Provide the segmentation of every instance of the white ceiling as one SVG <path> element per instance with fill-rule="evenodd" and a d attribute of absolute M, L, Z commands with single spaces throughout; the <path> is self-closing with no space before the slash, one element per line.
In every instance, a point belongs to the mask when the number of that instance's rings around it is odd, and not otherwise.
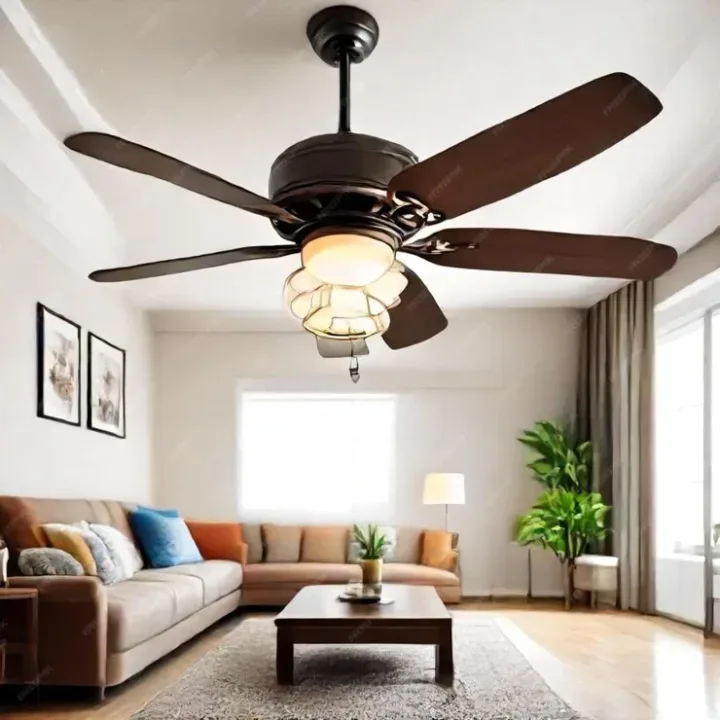
<path fill-rule="evenodd" d="M 153 180 L 75 156 L 61 148 L 61 137 L 80 130 L 106 129 L 178 157 L 263 194 L 272 160 L 287 146 L 305 137 L 336 129 L 337 75 L 315 57 L 304 36 L 307 19 L 330 0 L 24 0 L 0 0 L 0 189 L 5 191 L 0 211 L 11 213 L 49 244 L 66 243 L 62 253 L 84 271 L 103 264 L 127 264 L 253 244 L 278 243 L 268 221 Z M 353 71 L 352 129 L 392 139 L 414 150 L 421 158 L 600 75 L 619 70 L 633 74 L 658 95 L 666 108 L 656 120 L 620 145 L 570 172 L 454 222 L 459 225 L 523 227 L 581 232 L 623 233 L 664 240 L 684 249 L 702 239 L 701 230 L 720 225 L 720 204 L 697 201 L 720 176 L 720 5 L 704 0 L 472 0 L 366 0 L 360 5 L 375 15 L 382 29 L 375 55 Z M 140 306 L 156 309 L 212 309 L 260 313 L 281 312 L 282 281 L 297 266 L 298 258 L 284 258 L 128 284 L 121 289 Z M 588 306 L 620 285 L 613 280 L 451 270 L 412 258 L 408 263 L 420 273 L 443 307 L 459 309 L 481 306 Z"/>

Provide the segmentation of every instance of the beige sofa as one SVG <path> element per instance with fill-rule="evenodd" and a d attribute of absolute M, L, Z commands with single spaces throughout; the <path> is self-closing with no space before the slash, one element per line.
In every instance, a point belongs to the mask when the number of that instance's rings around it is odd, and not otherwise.
<path fill-rule="evenodd" d="M 43 685 L 72 685 L 97 687 L 102 695 L 105 687 L 120 684 L 242 605 L 278 606 L 287 603 L 299 589 L 309 584 L 342 584 L 361 577 L 358 564 L 314 562 L 266 562 L 273 554 L 265 542 L 261 525 L 242 525 L 248 548 L 248 562 L 244 567 L 236 562 L 217 560 L 162 569 L 143 569 L 130 579 L 115 585 L 103 586 L 96 577 L 11 577 L 11 587 L 36 587 L 39 592 L 39 682 Z M 110 525 L 133 538 L 126 515 L 134 506 L 114 501 L 70 500 L 0 497 L 0 533 L 11 550 L 11 571 L 21 549 L 45 545 L 45 538 L 39 526 L 48 522 L 74 523 L 80 520 Z M 385 563 L 384 582 L 434 585 L 446 603 L 460 601 L 460 577 L 454 572 L 419 565 L 422 530 L 400 528 L 397 561 Z M 35 682 L 13 671 L 12 657 L 8 659 L 8 681 Z"/>
<path fill-rule="evenodd" d="M 243 538 L 248 546 L 248 563 L 244 569 L 242 605 L 279 606 L 286 604 L 304 586 L 314 584 L 341 584 L 362 579 L 359 564 L 347 562 L 347 549 L 351 530 L 350 526 L 336 527 L 304 526 L 300 528 L 300 544 L 297 561 L 283 562 L 268 561 L 273 554 L 263 526 L 243 524 Z M 453 534 L 454 562 L 451 571 L 420 565 L 423 529 L 410 527 L 397 527 L 397 544 L 391 560 L 385 562 L 383 568 L 383 583 L 433 585 L 445 603 L 458 603 L 460 599 L 460 579 L 458 571 L 458 536 Z M 307 555 L 305 539 L 309 533 L 321 529 L 333 530 L 344 538 L 335 543 L 313 548 L 312 555 Z"/>

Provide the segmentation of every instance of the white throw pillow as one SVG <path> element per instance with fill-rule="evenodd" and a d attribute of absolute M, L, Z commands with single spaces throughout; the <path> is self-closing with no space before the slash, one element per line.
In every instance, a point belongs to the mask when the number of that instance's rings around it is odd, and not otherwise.
<path fill-rule="evenodd" d="M 117 529 L 110 526 L 97 524 L 90 524 L 90 528 L 105 544 L 121 576 L 118 580 L 128 579 L 143 567 L 142 558 L 137 548 L 130 539 Z"/>

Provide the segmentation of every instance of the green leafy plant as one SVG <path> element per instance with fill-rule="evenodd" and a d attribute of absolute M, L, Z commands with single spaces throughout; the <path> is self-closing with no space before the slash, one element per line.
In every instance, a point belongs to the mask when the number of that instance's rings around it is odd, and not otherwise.
<path fill-rule="evenodd" d="M 373 524 L 368 524 L 366 531 L 356 524 L 353 527 L 353 538 L 360 548 L 361 559 L 366 560 L 371 560 L 382 559 L 386 548 L 387 540 L 386 536 L 378 530 L 378 526 Z"/>
<path fill-rule="evenodd" d="M 518 440 L 535 452 L 536 456 L 527 466 L 535 479 L 545 488 L 529 512 L 517 520 L 516 531 L 517 542 L 522 545 L 535 545 L 552 551 L 563 565 L 564 573 L 566 607 L 570 608 L 574 588 L 573 583 L 576 559 L 604 539 L 609 531 L 604 524 L 610 508 L 599 494 L 590 491 L 593 451 L 591 442 L 576 440 L 557 423 L 550 421 L 537 421 L 531 430 L 524 431 Z"/>
<path fill-rule="evenodd" d="M 552 551 L 559 559 L 565 570 L 565 600 L 566 608 L 570 607 L 574 590 L 573 579 L 576 559 L 586 552 L 591 543 L 604 539 L 609 531 L 605 526 L 605 519 L 610 507 L 603 502 L 600 494 L 591 492 L 577 492 L 563 488 L 555 488 L 543 492 L 537 499 L 531 510 L 517 520 L 516 531 L 517 542 L 521 545 L 536 545 Z"/>
<path fill-rule="evenodd" d="M 577 491 L 588 491 L 590 484 L 592 456 L 592 445 L 589 441 L 577 442 L 568 435 L 558 424 L 551 421 L 537 421 L 532 430 L 527 430 L 517 439 L 535 452 L 539 456 L 527 465 L 538 482 L 550 489 L 558 488 Z"/>

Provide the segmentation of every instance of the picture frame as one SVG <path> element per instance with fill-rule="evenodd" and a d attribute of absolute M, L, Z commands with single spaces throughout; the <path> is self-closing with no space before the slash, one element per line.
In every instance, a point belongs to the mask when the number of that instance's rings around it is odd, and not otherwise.
<path fill-rule="evenodd" d="M 126 351 L 91 332 L 88 332 L 87 393 L 87 428 L 91 430 L 122 439 L 126 438 Z"/>
<path fill-rule="evenodd" d="M 38 417 L 79 427 L 81 423 L 81 363 L 82 357 L 80 325 L 38 302 L 36 306 L 36 344 L 37 348 L 36 409 Z"/>

